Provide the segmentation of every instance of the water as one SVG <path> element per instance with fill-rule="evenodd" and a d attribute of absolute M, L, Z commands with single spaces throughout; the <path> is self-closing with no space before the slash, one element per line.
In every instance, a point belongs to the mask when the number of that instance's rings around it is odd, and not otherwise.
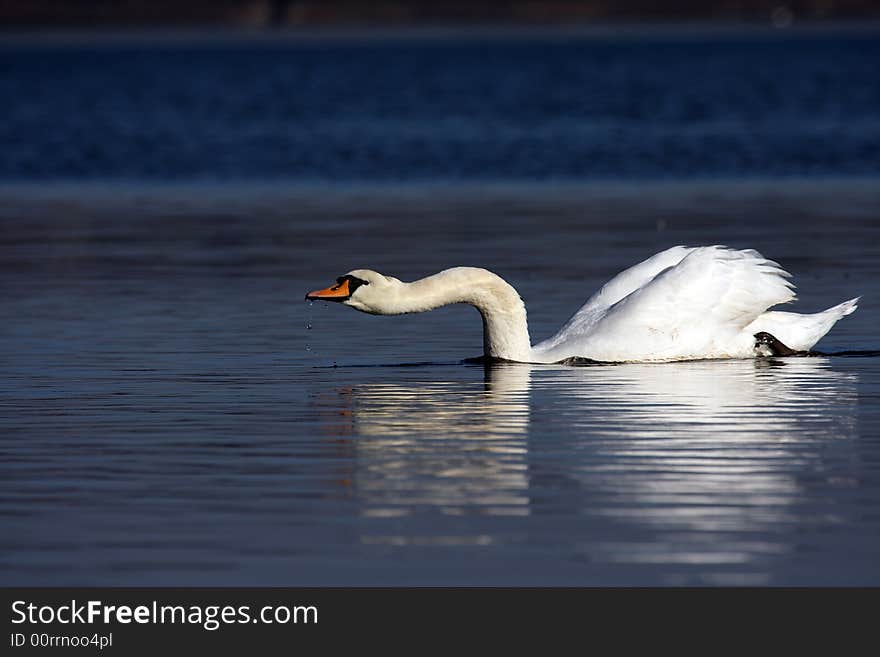
<path fill-rule="evenodd" d="M 480 320 L 467 306 L 404 317 L 373 317 L 343 307 L 303 302 L 303 294 L 365 265 L 407 280 L 462 263 L 490 267 L 518 287 L 528 306 L 533 339 L 548 337 L 604 281 L 628 265 L 672 244 L 722 243 L 759 249 L 794 273 L 804 311 L 816 311 L 861 293 L 864 302 L 818 346 L 826 351 L 876 349 L 880 287 L 880 187 L 870 181 L 712 183 L 708 184 L 307 186 L 8 185 L 0 189 L 0 519 L 0 582 L 7 585 L 698 584 L 880 584 L 880 359 L 864 356 L 582 367 L 461 364 L 481 351 Z"/>
<path fill-rule="evenodd" d="M 364 40 L 241 40 L 87 41 L 32 43 L 7 36 L 0 44 L 0 180 L 255 180 L 367 181 L 656 179 L 880 174 L 880 38 L 875 30 L 648 32 L 613 35 L 540 32 L 533 37 Z"/>

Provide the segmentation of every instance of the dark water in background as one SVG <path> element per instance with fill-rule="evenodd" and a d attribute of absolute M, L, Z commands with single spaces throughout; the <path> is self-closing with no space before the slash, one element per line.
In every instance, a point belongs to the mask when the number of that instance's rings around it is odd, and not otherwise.
<path fill-rule="evenodd" d="M 583 36 L 481 39 L 302 42 L 210 41 L 199 46 L 174 40 L 152 44 L 119 42 L 39 47 L 13 41 L 0 45 L 0 179 L 250 180 L 399 181 L 544 179 L 691 178 L 880 174 L 880 30 L 860 32 L 740 32 L 678 35 L 661 32 L 605 38 Z"/>
<path fill-rule="evenodd" d="M 880 584 L 880 358 L 850 357 L 592 367 L 460 365 L 459 359 L 480 354 L 481 326 L 473 309 L 454 307 L 419 316 L 383 318 L 301 301 L 304 293 L 355 267 L 369 267 L 409 280 L 455 265 L 488 266 L 515 285 L 527 303 L 533 340 L 550 336 L 608 277 L 670 245 L 723 243 L 758 249 L 793 272 L 806 313 L 863 294 L 862 306 L 818 345 L 824 350 L 877 349 L 880 289 L 880 40 L 867 33 L 812 32 L 601 38 L 326 42 L 245 42 L 38 46 L 8 39 L 0 45 L 0 518 L 0 584 Z"/>
<path fill-rule="evenodd" d="M 862 305 L 819 345 L 827 350 L 876 348 L 880 289 L 880 188 L 872 183 L 770 184 L 340 188 L 3 188 L 0 243 L 0 582 L 11 584 L 880 584 L 880 358 L 843 357 L 565 368 L 558 366 L 466 366 L 457 362 L 481 351 L 480 323 L 474 310 L 458 306 L 412 317 L 372 317 L 338 306 L 304 303 L 302 295 L 363 264 L 408 280 L 459 263 L 494 268 L 520 290 L 528 306 L 534 340 L 549 336 L 597 287 L 620 269 L 674 243 L 721 243 L 758 248 L 794 273 L 804 311 L 814 311 L 861 293 Z"/>

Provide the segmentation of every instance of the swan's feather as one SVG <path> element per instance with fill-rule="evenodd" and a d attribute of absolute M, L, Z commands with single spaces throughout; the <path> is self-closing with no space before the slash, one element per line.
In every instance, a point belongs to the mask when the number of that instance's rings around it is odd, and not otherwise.
<path fill-rule="evenodd" d="M 619 273 L 594 294 L 587 301 L 566 323 L 554 337 L 542 344 L 546 348 L 554 347 L 572 336 L 583 335 L 604 315 L 608 308 L 651 281 L 659 273 L 679 263 L 686 256 L 693 251 L 694 247 L 676 246 L 665 250 Z"/>
<path fill-rule="evenodd" d="M 754 250 L 733 250 L 721 245 L 691 249 L 676 263 L 661 270 L 643 284 L 604 308 L 595 305 L 589 322 L 573 322 L 591 304 L 593 298 L 546 347 L 535 347 L 546 358 L 566 357 L 577 355 L 608 361 L 653 360 L 740 356 L 746 353 L 732 353 L 752 347 L 737 339 L 743 330 L 770 307 L 794 300 L 794 293 L 789 274 Z M 607 284 L 597 297 L 606 292 Z"/>
<path fill-rule="evenodd" d="M 764 313 L 745 329 L 745 334 L 752 335 L 761 332 L 769 333 L 793 350 L 806 351 L 812 348 L 841 318 L 857 310 L 858 297 L 837 305 L 822 312 L 811 314 L 801 314 L 788 312 L 772 311 Z"/>

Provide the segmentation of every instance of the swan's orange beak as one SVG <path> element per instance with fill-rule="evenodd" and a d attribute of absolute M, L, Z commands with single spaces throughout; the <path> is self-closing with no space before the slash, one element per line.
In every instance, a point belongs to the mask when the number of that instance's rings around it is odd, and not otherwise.
<path fill-rule="evenodd" d="M 321 300 L 341 302 L 349 298 L 351 294 L 349 285 L 350 283 L 349 279 L 343 279 L 338 284 L 331 287 L 310 292 L 305 296 L 306 300 Z"/>

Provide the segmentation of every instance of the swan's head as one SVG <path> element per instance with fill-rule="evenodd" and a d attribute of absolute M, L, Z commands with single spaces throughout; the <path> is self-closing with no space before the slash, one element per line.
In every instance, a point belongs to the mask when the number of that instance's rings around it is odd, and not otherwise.
<path fill-rule="evenodd" d="M 339 302 L 363 312 L 380 315 L 387 314 L 396 314 L 400 311 L 395 309 L 398 292 L 402 283 L 396 278 L 385 276 L 375 271 L 358 269 L 351 271 L 337 279 L 335 284 L 327 288 L 313 291 L 308 293 L 305 298 L 311 301 L 318 300 Z"/>

